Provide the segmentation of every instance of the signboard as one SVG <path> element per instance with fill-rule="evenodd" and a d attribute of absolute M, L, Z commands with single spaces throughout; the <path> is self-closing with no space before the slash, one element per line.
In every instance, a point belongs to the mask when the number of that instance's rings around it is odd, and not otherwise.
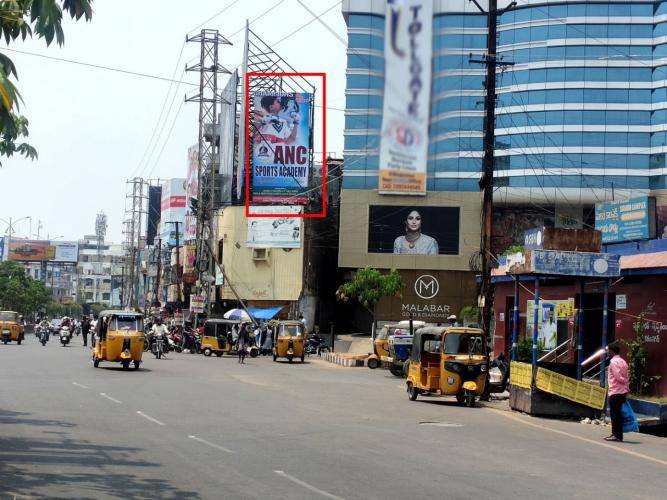
<path fill-rule="evenodd" d="M 186 180 L 182 178 L 176 178 L 165 181 L 162 185 L 162 194 L 160 206 L 161 215 L 160 218 L 160 224 L 161 228 L 160 235 L 163 244 L 167 244 L 170 246 L 176 246 L 176 227 L 178 222 L 178 243 L 181 244 L 184 240 L 184 225 L 186 210 L 186 192 L 185 188 Z"/>
<path fill-rule="evenodd" d="M 431 207 L 413 206 L 371 205 L 369 209 L 368 253 L 384 253 L 422 255 L 457 255 L 459 251 L 459 231 L 460 209 L 456 207 Z"/>
<path fill-rule="evenodd" d="M 248 226 L 246 246 L 252 248 L 300 248 L 301 244 L 301 218 L 297 217 L 268 218 L 263 217 L 247 218 Z M 301 212 L 301 207 L 295 206 L 288 207 L 280 206 L 268 206 L 264 207 L 253 207 L 253 213 L 261 214 L 282 213 L 292 213 L 297 214 Z"/>
<path fill-rule="evenodd" d="M 569 320 L 574 318 L 574 298 L 570 298 L 566 300 L 540 300 L 538 303 L 538 339 L 543 342 L 545 350 L 551 350 L 568 338 L 568 328 Z M 526 333 L 530 339 L 533 334 L 535 304 L 533 300 L 527 301 L 526 329 Z"/>
<path fill-rule="evenodd" d="M 624 294 L 618 294 L 616 295 L 615 304 L 615 309 L 618 310 L 625 310 L 627 307 L 627 296 Z"/>
<path fill-rule="evenodd" d="M 78 243 L 76 242 L 37 240 L 14 239 L 9 242 L 7 253 L 7 260 L 26 262 L 69 262 L 76 263 L 78 260 Z"/>
<path fill-rule="evenodd" d="M 4 237 L 0 237 L 0 261 L 2 261 L 5 259 L 4 250 Z"/>
<path fill-rule="evenodd" d="M 607 202 L 596 204 L 595 213 L 595 228 L 602 232 L 602 243 L 613 243 L 627 241 L 631 241 L 655 238 L 656 234 L 656 227 L 655 216 L 656 212 L 655 199 L 647 196 L 642 196 L 624 200 Z"/>
<path fill-rule="evenodd" d="M 222 98 L 220 112 L 220 164 L 219 169 L 221 184 L 220 189 L 222 206 L 231 204 L 232 198 L 232 186 L 234 175 L 235 142 L 237 137 L 236 131 L 238 71 L 236 69 L 231 75 L 222 92 Z"/>
<path fill-rule="evenodd" d="M 148 191 L 148 216 L 146 238 L 146 244 L 152 246 L 158 230 L 158 225 L 160 221 L 161 211 L 160 205 L 161 201 L 161 186 L 149 186 Z"/>
<path fill-rule="evenodd" d="M 196 295 L 192 294 L 190 297 L 190 311 L 193 313 L 203 313 L 205 304 L 205 297 L 202 295 Z"/>
<path fill-rule="evenodd" d="M 198 199 L 198 178 L 199 158 L 198 145 L 193 145 L 188 150 L 188 160 L 186 181 L 185 188 L 186 204 L 184 220 L 183 235 L 183 241 L 194 241 L 196 238 L 196 218 L 190 207 L 191 199 Z"/>
<path fill-rule="evenodd" d="M 529 250 L 537 249 L 541 249 L 543 244 L 543 238 L 544 228 L 542 227 L 530 229 L 524 232 L 524 249 Z"/>
<path fill-rule="evenodd" d="M 616 277 L 620 276 L 620 256 L 611 254 L 596 253 L 574 252 L 550 250 L 532 250 L 530 253 L 530 272 L 537 274 L 546 274 L 576 276 L 607 277 Z"/>
<path fill-rule="evenodd" d="M 309 200 L 307 194 L 311 161 L 312 127 L 311 116 L 313 95 L 309 93 L 285 92 L 256 92 L 253 96 L 253 111 L 251 115 L 252 149 L 252 172 L 251 199 L 255 202 L 305 203 Z"/>
<path fill-rule="evenodd" d="M 386 5 L 384 54 L 385 58 L 385 74 L 392 76 L 385 78 L 382 125 L 379 152 L 379 193 L 400 194 L 425 195 L 426 191 L 426 173 L 429 140 L 428 133 L 430 111 L 433 7 L 433 0 L 388 0 Z"/>
<path fill-rule="evenodd" d="M 523 245 L 525 250 L 532 250 L 537 249 L 569 251 L 574 250 L 581 252 L 599 252 L 601 248 L 601 233 L 595 230 L 573 229 L 574 228 L 567 229 L 548 227 L 537 227 L 525 231 L 523 237 Z"/>

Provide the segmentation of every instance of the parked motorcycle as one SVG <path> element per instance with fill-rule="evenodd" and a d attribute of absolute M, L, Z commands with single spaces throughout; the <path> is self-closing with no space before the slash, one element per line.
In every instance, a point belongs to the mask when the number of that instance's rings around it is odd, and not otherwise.
<path fill-rule="evenodd" d="M 488 382 L 484 393 L 480 399 L 488 401 L 491 393 L 502 393 L 506 391 L 509 384 L 510 368 L 509 363 L 502 353 L 490 363 L 488 374 Z"/>
<path fill-rule="evenodd" d="M 60 328 L 60 341 L 63 347 L 70 343 L 71 337 L 71 331 L 69 327 L 65 326 Z"/>
<path fill-rule="evenodd" d="M 330 352 L 330 348 L 325 342 L 324 338 L 318 334 L 312 334 L 307 338 L 305 345 L 305 351 L 307 355 L 311 355 L 316 354 L 319 356 L 324 352 Z"/>

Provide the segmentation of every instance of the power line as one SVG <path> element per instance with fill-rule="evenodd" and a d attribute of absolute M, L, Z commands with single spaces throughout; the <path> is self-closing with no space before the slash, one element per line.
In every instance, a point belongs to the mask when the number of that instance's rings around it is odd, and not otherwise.
<path fill-rule="evenodd" d="M 214 19 L 222 14 L 238 2 L 240 0 L 234 0 L 231 2 L 219 11 L 192 29 L 187 32 L 189 34 L 195 31 Z"/>
<path fill-rule="evenodd" d="M 70 59 L 63 58 L 32 52 L 8 48 L 3 48 L 2 50 L 46 59 L 99 69 L 140 77 L 163 81 L 167 82 L 178 83 L 194 86 L 197 86 L 197 84 L 179 80 L 173 80 L 173 79 L 151 74 L 133 71 L 109 66 L 101 65 Z"/>

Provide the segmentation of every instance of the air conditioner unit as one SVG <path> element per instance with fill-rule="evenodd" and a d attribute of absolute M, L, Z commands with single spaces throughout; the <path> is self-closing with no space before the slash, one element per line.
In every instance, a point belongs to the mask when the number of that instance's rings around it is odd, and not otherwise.
<path fill-rule="evenodd" d="M 252 253 L 252 259 L 256 261 L 268 261 L 270 253 L 270 249 L 268 248 L 253 248 Z"/>

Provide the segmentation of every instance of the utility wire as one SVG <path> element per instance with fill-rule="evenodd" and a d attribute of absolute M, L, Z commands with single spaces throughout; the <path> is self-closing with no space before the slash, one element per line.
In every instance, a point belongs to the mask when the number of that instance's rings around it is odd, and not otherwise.
<path fill-rule="evenodd" d="M 234 0 L 228 4 L 223 8 L 201 23 L 186 33 L 190 34 L 200 28 L 225 12 L 234 5 L 240 1 L 238 0 Z"/>

